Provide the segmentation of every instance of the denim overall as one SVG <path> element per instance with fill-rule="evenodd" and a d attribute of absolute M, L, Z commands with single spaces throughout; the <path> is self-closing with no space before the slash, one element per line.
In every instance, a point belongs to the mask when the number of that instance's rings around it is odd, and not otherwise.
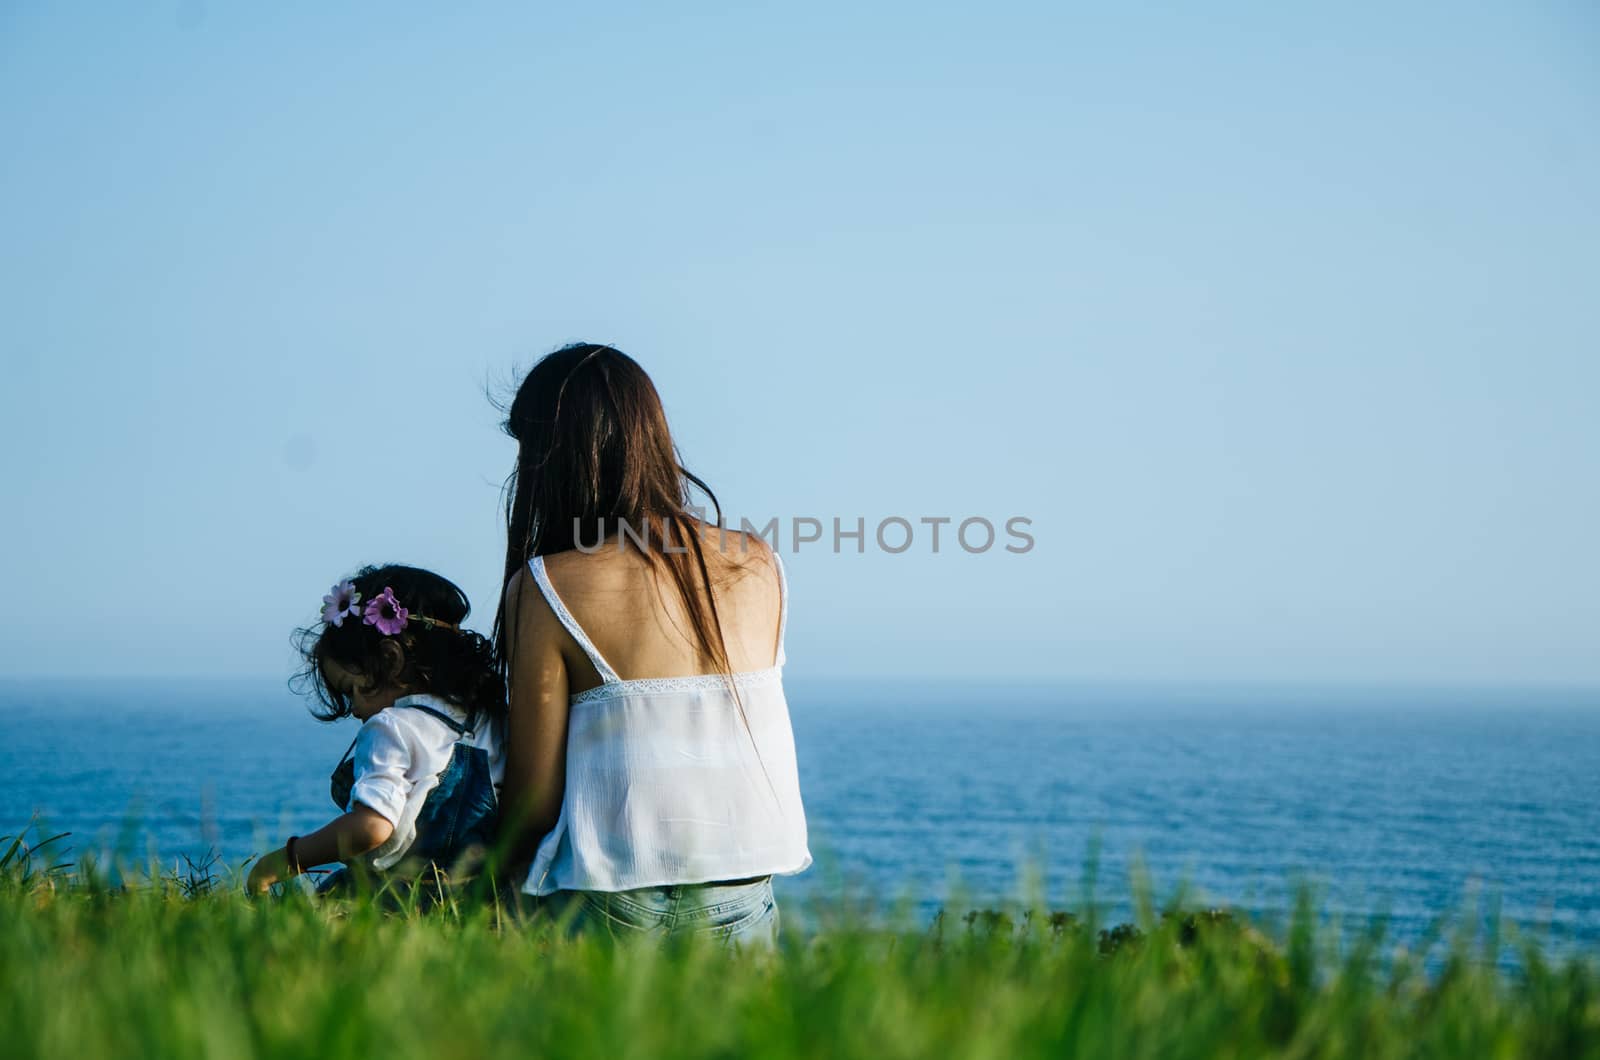
<path fill-rule="evenodd" d="M 494 842 L 498 821 L 498 801 L 493 784 L 487 750 L 468 743 L 474 733 L 441 711 L 419 704 L 387 708 L 419 710 L 438 719 L 458 735 L 448 765 L 438 774 L 438 783 L 426 797 L 415 822 L 415 836 L 405 855 L 405 860 L 448 871 L 472 848 L 488 849 Z M 354 779 L 353 742 L 330 777 L 330 795 L 341 810 L 348 810 Z M 336 870 L 317 888 L 320 894 L 348 885 L 349 869 Z"/>

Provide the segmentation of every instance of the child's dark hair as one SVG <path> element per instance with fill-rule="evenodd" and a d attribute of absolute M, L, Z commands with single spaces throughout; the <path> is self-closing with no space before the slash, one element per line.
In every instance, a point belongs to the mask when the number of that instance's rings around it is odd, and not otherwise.
<path fill-rule="evenodd" d="M 471 725 L 503 722 L 506 712 L 505 688 L 489 640 L 460 626 L 471 611 L 467 596 L 453 582 L 424 569 L 402 565 L 365 566 L 351 578 L 361 603 L 337 626 L 325 621 L 297 631 L 296 644 L 306 666 L 290 683 L 296 692 L 315 699 L 311 711 L 319 720 L 332 721 L 351 716 L 353 707 L 347 695 L 328 687 L 321 665 L 329 659 L 374 681 L 395 681 L 450 701 L 467 713 Z M 388 636 L 362 619 L 361 610 L 382 592 L 390 588 L 397 602 L 413 616 L 399 633 Z M 404 649 L 406 663 L 399 673 L 385 673 L 379 645 L 392 638 Z M 420 621 L 423 617 L 458 627 L 453 629 Z"/>

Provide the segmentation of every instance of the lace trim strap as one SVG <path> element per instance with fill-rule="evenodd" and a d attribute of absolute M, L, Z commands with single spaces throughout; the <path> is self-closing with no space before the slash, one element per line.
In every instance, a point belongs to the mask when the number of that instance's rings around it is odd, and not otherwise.
<path fill-rule="evenodd" d="M 549 578 L 545 569 L 543 556 L 534 556 L 529 563 L 529 568 L 541 592 L 561 623 L 582 649 L 595 667 L 604 685 L 616 684 L 621 679 L 603 658 L 561 600 Z"/>

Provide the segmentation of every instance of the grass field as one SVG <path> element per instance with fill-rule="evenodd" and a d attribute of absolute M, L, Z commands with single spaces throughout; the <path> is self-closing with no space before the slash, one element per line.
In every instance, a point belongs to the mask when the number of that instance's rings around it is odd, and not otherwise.
<path fill-rule="evenodd" d="M 0 1054 L 9 1057 L 640 1057 L 1095 1057 L 1600 1057 L 1600 972 L 1592 958 L 1545 959 L 1537 945 L 1464 929 L 1407 953 L 1373 936 L 1352 940 L 1321 925 L 1308 903 L 1275 935 L 1223 915 L 1142 912 L 1139 924 L 1106 929 L 1063 913 L 1013 916 L 979 913 L 896 931 L 844 904 L 815 911 L 812 931 L 788 933 L 777 954 L 732 953 L 708 947 L 621 948 L 557 939 L 547 925 L 519 921 L 493 906 L 447 907 L 426 914 L 386 911 L 374 902 L 317 903 L 302 896 L 252 901 L 201 873 L 112 888 L 86 869 L 55 873 L 11 843 L 1 843 L 0 926 Z"/>

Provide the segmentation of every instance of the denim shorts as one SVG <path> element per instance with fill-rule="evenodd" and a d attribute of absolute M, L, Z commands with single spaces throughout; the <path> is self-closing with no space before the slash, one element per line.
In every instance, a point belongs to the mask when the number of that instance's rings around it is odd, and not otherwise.
<path fill-rule="evenodd" d="M 574 933 L 612 939 L 647 938 L 656 939 L 691 936 L 742 946 L 772 947 L 776 945 L 779 920 L 770 876 L 751 881 L 658 886 L 617 892 L 561 891 L 542 899 L 539 908 Z"/>

